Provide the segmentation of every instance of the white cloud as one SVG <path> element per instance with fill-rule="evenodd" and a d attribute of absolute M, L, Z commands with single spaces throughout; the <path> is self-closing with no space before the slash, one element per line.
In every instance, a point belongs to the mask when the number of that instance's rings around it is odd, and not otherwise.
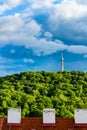
<path fill-rule="evenodd" d="M 46 30 L 44 33 L 45 38 L 41 37 L 40 36 L 43 31 L 44 27 L 44 25 L 38 24 L 39 23 L 32 18 L 31 18 L 32 12 L 32 8 L 31 7 L 26 9 L 22 14 L 18 13 L 14 13 L 14 15 L 4 16 L 1 17 L 0 22 L 0 45 L 5 45 L 10 43 L 18 45 L 23 45 L 27 48 L 29 48 L 33 50 L 34 54 L 39 55 L 48 55 L 56 52 L 62 50 L 66 50 L 73 53 L 84 54 L 86 53 L 87 49 L 87 47 L 80 45 L 82 46 L 71 45 L 73 46 L 66 45 L 62 42 L 57 40 L 53 41 L 52 38 L 55 34 L 60 35 L 62 35 L 62 37 L 66 37 L 72 39 L 79 40 L 79 41 L 83 39 L 83 37 L 82 33 L 87 34 L 87 29 L 86 22 L 82 21 L 79 21 L 79 19 L 86 15 L 87 11 L 86 5 L 80 3 L 78 5 L 76 0 L 65 0 L 63 1 L 59 4 L 52 4 L 57 1 L 53 0 L 43 0 L 45 1 L 39 0 L 31 0 L 33 1 L 28 0 L 29 3 L 39 11 L 38 13 L 40 12 L 41 8 L 46 11 L 48 16 L 49 16 L 48 20 L 47 27 L 49 26 L 51 29 Z M 8 2 L 11 7 L 15 7 L 21 4 L 23 2 L 20 0 L 16 1 L 8 0 L 9 1 L 3 1 L 7 3 L 6 5 L 8 5 Z M 50 7 L 50 9 L 51 13 L 49 15 L 49 11 L 47 11 L 49 9 L 45 8 L 46 7 Z M 53 29 L 53 32 L 49 30 Z M 31 12 L 30 14 L 27 13 Z M 84 35 L 86 37 L 87 35 Z"/>
<path fill-rule="evenodd" d="M 23 44 L 27 44 L 26 41 L 29 41 L 30 37 L 33 36 L 39 36 L 40 34 L 41 28 L 39 24 L 36 24 L 38 23 L 34 20 L 33 19 L 28 21 L 26 20 L 25 22 L 24 19 L 18 14 L 17 16 L 13 15 L 9 16 L 3 16 L 0 20 L 0 42 L 1 46 L 3 43 L 3 45 L 7 44 L 11 42 L 15 44 L 16 43 L 18 43 L 20 46 L 23 42 Z M 30 44 L 32 44 L 31 42 Z"/>
<path fill-rule="evenodd" d="M 16 7 L 22 4 L 22 0 L 3 0 L 4 3 L 11 7 L 11 8 Z"/>
<path fill-rule="evenodd" d="M 67 45 L 65 45 L 60 41 L 53 41 L 49 40 L 49 41 L 43 38 L 39 39 L 37 39 L 33 37 L 31 40 L 32 42 L 31 47 L 30 45 L 26 45 L 27 48 L 30 48 L 28 47 L 32 48 L 33 52 L 34 53 L 36 53 L 34 54 L 40 56 L 43 55 L 48 55 L 56 52 L 61 50 L 65 50 L 67 47 Z"/>
<path fill-rule="evenodd" d="M 70 45 L 69 47 L 68 45 L 67 51 L 74 53 L 81 54 L 86 54 L 87 52 L 87 46 L 79 45 Z"/>
<path fill-rule="evenodd" d="M 83 4 L 86 5 L 87 4 L 87 0 L 83 1 L 85 0 L 77 0 L 75 1 L 79 4 Z"/>
<path fill-rule="evenodd" d="M 33 13 L 36 13 L 38 10 L 39 15 L 41 12 L 46 12 L 44 13 L 49 14 L 55 18 L 59 17 L 57 18 L 70 19 L 74 19 L 72 18 L 76 19 L 80 18 L 86 15 L 87 13 L 87 1 L 85 0 L 86 1 L 76 0 L 62 0 L 58 1 L 54 0 L 43 0 L 45 1 L 39 0 L 34 0 L 30 1 L 32 0 L 26 0 L 30 3 L 30 7 L 28 8 L 31 8 L 34 12 L 34 10 L 37 11 Z M 58 4 L 55 4 L 56 3 Z"/>
<path fill-rule="evenodd" d="M 26 25 L 25 23 L 24 32 L 26 32 L 30 38 L 31 35 L 36 36 L 40 35 L 41 28 L 39 24 L 36 24 L 38 23 L 34 20 L 29 21 Z"/>
<path fill-rule="evenodd" d="M 86 46 L 78 45 L 79 46 L 75 45 L 72 45 L 70 46 L 63 43 L 62 41 L 58 40 L 53 41 L 52 38 L 51 40 L 52 35 L 51 33 L 46 31 L 44 34 L 46 38 L 41 38 L 39 37 L 41 33 L 42 29 L 40 25 L 33 19 L 26 19 L 26 20 L 21 17 L 21 14 L 16 15 L 18 16 L 13 15 L 9 16 L 3 16 L 1 20 L 0 18 L 0 44 L 4 46 L 5 45 L 10 43 L 15 44 L 19 46 L 23 45 L 27 48 L 33 49 L 32 50 L 35 55 L 47 55 L 57 52 L 57 51 L 66 50 L 72 53 L 85 54 L 86 54 L 87 50 L 87 48 Z M 15 51 L 13 50 L 11 50 L 11 53 L 15 53 Z M 28 62 L 29 61 L 25 59 L 24 62 Z"/>
<path fill-rule="evenodd" d="M 14 32 L 16 31 L 16 32 L 22 27 L 23 23 L 22 19 L 20 17 L 16 17 L 11 15 L 9 16 L 5 16 L 1 17 L 0 22 L 0 34 L 1 34 L 5 35 L 2 33 L 8 33 L 6 34 Z"/>
<path fill-rule="evenodd" d="M 23 23 L 22 19 L 20 17 L 10 16 L 2 16 L 0 20 L 0 45 L 4 45 L 10 43 L 12 41 L 16 41 L 17 39 L 16 38 L 19 34 L 17 33 L 21 32 L 21 29 L 24 24 Z"/>
<path fill-rule="evenodd" d="M 20 13 L 15 13 L 14 15 L 15 17 L 19 17 L 20 15 Z"/>
<path fill-rule="evenodd" d="M 31 0 L 33 1 L 29 0 L 27 1 L 31 4 L 32 8 L 41 8 L 46 7 L 44 8 L 49 7 L 53 4 L 53 2 L 57 1 L 55 0 L 43 0 L 45 1 L 39 0 Z"/>
<path fill-rule="evenodd" d="M 50 14 L 47 15 L 49 15 L 48 20 L 47 29 L 53 34 L 54 38 L 55 36 L 59 38 L 57 39 L 62 39 L 66 41 L 66 42 L 68 41 L 72 42 L 71 41 L 78 44 L 85 44 L 85 41 L 87 41 L 87 23 L 86 25 L 87 21 L 87 4 L 82 4 L 80 0 L 80 3 L 79 0 L 78 1 L 78 2 L 77 4 L 77 0 L 65 0 L 61 2 L 61 3 L 54 6 L 52 6 L 52 9 Z"/>
<path fill-rule="evenodd" d="M 50 39 L 54 36 L 49 32 L 45 32 L 44 35 L 47 39 Z"/>
<path fill-rule="evenodd" d="M 82 17 L 87 14 L 87 6 L 81 4 L 77 4 L 76 1 L 77 0 L 70 0 L 72 1 L 67 0 L 63 0 L 65 1 L 61 3 L 55 11 L 56 11 L 60 12 L 57 14 L 61 17 L 65 18 L 66 19 L 70 19 L 77 18 L 77 19 Z"/>
<path fill-rule="evenodd" d="M 23 2 L 22 0 L 4 0 L 0 2 L 2 2 L 2 4 L 0 6 L 0 14 L 3 14 L 5 11 L 10 10 L 11 10 L 16 7 L 24 3 Z"/>
<path fill-rule="evenodd" d="M 87 5 L 79 4 L 75 1 L 77 0 L 65 0 L 61 2 L 61 3 L 54 6 L 53 5 L 53 9 L 49 17 L 49 21 L 54 22 L 54 24 L 58 24 L 58 26 L 61 21 L 62 20 L 66 21 L 67 23 L 67 21 L 71 22 L 72 19 L 72 21 L 77 19 L 77 20 L 82 18 L 86 16 L 87 16 Z M 53 26 L 54 29 L 56 26 Z"/>
<path fill-rule="evenodd" d="M 4 4 L 0 6 L 0 14 L 1 14 L 5 11 L 9 9 L 9 6 L 6 4 Z"/>
<path fill-rule="evenodd" d="M 34 63 L 34 60 L 29 58 L 30 59 L 25 58 L 24 61 L 26 63 L 30 62 L 28 63 Z"/>

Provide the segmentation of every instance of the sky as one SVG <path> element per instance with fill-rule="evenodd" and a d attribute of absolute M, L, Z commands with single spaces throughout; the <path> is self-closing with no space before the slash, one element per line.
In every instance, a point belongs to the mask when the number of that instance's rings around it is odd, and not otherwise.
<path fill-rule="evenodd" d="M 68 71 L 82 71 L 87 72 L 87 0 L 13 0 L 0 0 L 0 76 L 4 76 L 17 73 L 28 71 L 48 71 L 57 72 L 61 70 L 61 54 L 63 54 L 64 58 L 64 69 Z"/>

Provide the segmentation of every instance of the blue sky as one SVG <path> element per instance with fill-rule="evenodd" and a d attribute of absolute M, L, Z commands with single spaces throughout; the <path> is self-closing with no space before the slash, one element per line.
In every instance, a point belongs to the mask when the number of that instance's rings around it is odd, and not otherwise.
<path fill-rule="evenodd" d="M 0 76 L 3 76 L 26 71 L 56 71 L 54 72 L 60 71 L 61 66 L 60 59 L 62 52 L 64 56 L 64 65 L 65 70 L 73 71 L 71 70 L 80 71 L 87 71 L 87 0 L 84 1 L 82 0 L 31 0 L 0 0 Z"/>

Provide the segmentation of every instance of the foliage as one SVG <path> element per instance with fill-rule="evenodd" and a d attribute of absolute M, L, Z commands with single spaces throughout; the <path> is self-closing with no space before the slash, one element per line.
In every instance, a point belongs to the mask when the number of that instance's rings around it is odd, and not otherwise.
<path fill-rule="evenodd" d="M 77 108 L 87 108 L 87 72 L 74 71 L 68 72 L 69 71 L 59 72 L 47 72 L 41 71 L 43 72 L 23 72 L 19 74 L 14 74 L 9 76 L 1 77 L 0 78 L 0 117 L 4 117 L 8 114 L 7 113 L 8 108 L 21 108 L 22 110 L 22 117 L 37 116 L 42 116 L 43 107 L 44 108 L 55 108 L 56 112 L 56 116 L 61 117 L 73 117 L 74 115 L 74 110 Z"/>

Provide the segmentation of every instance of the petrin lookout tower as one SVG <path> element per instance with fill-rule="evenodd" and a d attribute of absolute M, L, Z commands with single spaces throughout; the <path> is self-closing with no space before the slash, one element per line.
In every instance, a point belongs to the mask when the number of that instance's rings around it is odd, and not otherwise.
<path fill-rule="evenodd" d="M 61 55 L 61 72 L 65 71 L 64 70 L 64 57 L 62 53 Z"/>

